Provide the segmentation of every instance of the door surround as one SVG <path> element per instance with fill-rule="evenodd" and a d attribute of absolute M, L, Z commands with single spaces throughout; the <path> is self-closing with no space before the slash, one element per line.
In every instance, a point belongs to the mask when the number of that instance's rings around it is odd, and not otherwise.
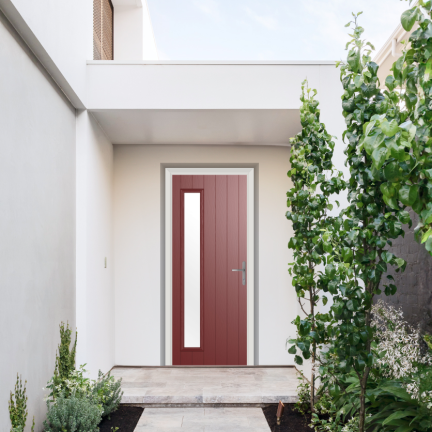
<path fill-rule="evenodd" d="M 247 282 L 247 365 L 250 366 L 254 365 L 254 302 L 254 202 L 254 168 L 165 168 L 165 366 L 172 366 L 172 252 L 172 175 L 247 175 L 247 180 Z"/>

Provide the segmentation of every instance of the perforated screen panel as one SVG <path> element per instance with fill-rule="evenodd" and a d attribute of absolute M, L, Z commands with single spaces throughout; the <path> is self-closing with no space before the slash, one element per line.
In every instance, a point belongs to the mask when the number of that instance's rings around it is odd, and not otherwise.
<path fill-rule="evenodd" d="M 93 0 L 93 60 L 113 60 L 113 6 L 111 0 Z"/>

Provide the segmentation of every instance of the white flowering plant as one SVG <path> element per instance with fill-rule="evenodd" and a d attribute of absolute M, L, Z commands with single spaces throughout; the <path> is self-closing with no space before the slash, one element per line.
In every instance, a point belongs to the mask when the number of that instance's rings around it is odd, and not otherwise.
<path fill-rule="evenodd" d="M 374 348 L 377 360 L 374 366 L 373 375 L 368 391 L 368 417 L 366 423 L 370 430 L 428 432 L 432 431 L 432 352 L 422 337 L 420 329 L 409 325 L 404 319 L 402 311 L 391 306 L 380 300 L 373 307 L 372 311 L 373 315 L 372 326 L 374 330 Z"/>
<path fill-rule="evenodd" d="M 407 323 L 404 319 L 402 310 L 393 307 L 380 300 L 372 309 L 373 315 L 373 324 L 376 333 L 377 349 L 381 354 L 378 360 L 378 367 L 382 376 L 395 380 L 400 380 L 411 397 L 426 405 L 429 409 L 432 408 L 432 368 L 432 352 L 424 341 L 419 328 L 415 328 Z"/>
<path fill-rule="evenodd" d="M 46 386 L 51 391 L 47 399 L 53 401 L 61 394 L 66 398 L 72 396 L 80 398 L 85 396 L 91 393 L 92 384 L 89 378 L 84 377 L 87 372 L 85 364 L 76 369 L 71 371 L 67 378 L 61 379 L 57 379 L 54 375 Z"/>

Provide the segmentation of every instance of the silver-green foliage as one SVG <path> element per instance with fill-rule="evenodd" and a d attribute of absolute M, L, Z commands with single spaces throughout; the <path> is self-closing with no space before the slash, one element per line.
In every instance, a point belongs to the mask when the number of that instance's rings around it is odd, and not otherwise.
<path fill-rule="evenodd" d="M 97 399 L 102 407 L 103 411 L 102 416 L 106 416 L 115 411 L 118 407 L 121 401 L 123 393 L 121 390 L 121 379 L 116 381 L 113 376 L 111 376 L 109 372 L 106 376 L 99 370 L 98 380 L 94 382 L 92 389 L 92 393 L 95 399 Z"/>
<path fill-rule="evenodd" d="M 47 418 L 44 422 L 44 432 L 99 432 L 98 426 L 102 418 L 103 408 L 91 398 L 78 398 L 74 396 L 66 397 L 63 393 L 56 398 L 54 402 L 47 400 L 47 406 L 48 410 L 47 414 Z"/>

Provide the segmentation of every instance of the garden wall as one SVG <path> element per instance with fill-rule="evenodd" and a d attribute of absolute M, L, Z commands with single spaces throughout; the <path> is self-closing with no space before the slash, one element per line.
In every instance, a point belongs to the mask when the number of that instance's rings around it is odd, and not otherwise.
<path fill-rule="evenodd" d="M 393 246 L 389 250 L 399 257 L 404 258 L 407 262 L 407 266 L 404 273 L 389 272 L 395 277 L 395 284 L 398 289 L 396 295 L 387 297 L 383 294 L 377 298 L 382 298 L 388 303 L 396 307 L 401 307 L 408 322 L 415 326 L 420 325 L 425 332 L 432 333 L 432 258 L 427 252 L 424 247 L 415 241 L 414 236 L 414 229 L 418 223 L 418 216 L 411 210 L 410 214 L 413 224 L 411 228 L 405 227 L 405 238 L 400 237 L 393 242 Z"/>

